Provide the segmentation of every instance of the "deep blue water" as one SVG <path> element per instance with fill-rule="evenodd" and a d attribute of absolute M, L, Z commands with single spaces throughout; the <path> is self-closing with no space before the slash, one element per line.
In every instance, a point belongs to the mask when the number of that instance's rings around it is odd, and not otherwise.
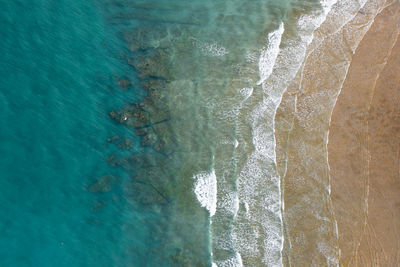
<path fill-rule="evenodd" d="M 114 123 L 108 116 L 108 112 L 142 96 L 142 90 L 135 86 L 126 91 L 117 86 L 118 78 L 124 75 L 135 76 L 131 68 L 121 62 L 118 53 L 124 49 L 114 28 L 107 23 L 102 1 L 70 0 L 51 1 L 47 0 L 29 1 L 17 0 L 13 1 L 1 0 L 0 19 L 0 61 L 2 66 L 0 70 L 1 83 L 0 88 L 0 231 L 0 266 L 150 266 L 157 261 L 150 256 L 157 242 L 152 236 L 158 219 L 156 212 L 142 209 L 128 201 L 124 194 L 123 185 L 129 178 L 129 172 L 109 166 L 106 159 L 111 155 L 123 156 L 138 149 L 139 139 L 128 129 Z M 129 150 L 123 150 L 106 140 L 116 135 L 132 139 L 135 145 Z M 114 175 L 113 181 L 105 190 L 89 190 L 96 181 L 106 175 Z"/>

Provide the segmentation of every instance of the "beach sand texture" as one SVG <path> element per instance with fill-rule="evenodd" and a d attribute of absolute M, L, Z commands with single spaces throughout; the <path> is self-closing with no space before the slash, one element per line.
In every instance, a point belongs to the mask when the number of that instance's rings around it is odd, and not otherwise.
<path fill-rule="evenodd" d="M 397 131 L 399 83 L 398 77 L 399 53 L 397 46 L 393 47 L 399 32 L 400 15 L 398 2 L 382 1 L 348 1 L 347 12 L 354 12 L 347 21 L 341 21 L 334 9 L 343 10 L 339 3 L 334 6 L 327 19 L 315 33 L 313 41 L 309 47 L 303 65 L 283 96 L 275 118 L 275 126 L 277 169 L 282 179 L 283 199 L 284 246 L 283 253 L 285 266 L 377 266 L 391 266 L 399 260 L 398 230 L 399 224 L 399 181 L 398 155 L 399 151 Z"/>
<path fill-rule="evenodd" d="M 339 246 L 341 253 L 340 262 L 342 266 L 397 266 L 400 260 L 399 232 L 400 226 L 400 205 L 399 154 L 399 136 L 400 52 L 400 43 L 398 39 L 400 27 L 400 3 L 396 2 L 385 8 L 378 16 L 356 50 L 347 76 L 333 113 L 330 130 L 328 148 L 332 191 L 331 198 L 338 225 Z"/>

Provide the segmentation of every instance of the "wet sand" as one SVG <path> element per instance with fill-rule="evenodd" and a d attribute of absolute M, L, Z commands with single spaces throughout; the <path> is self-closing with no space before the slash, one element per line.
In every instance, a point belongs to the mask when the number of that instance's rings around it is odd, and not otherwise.
<path fill-rule="evenodd" d="M 359 152 L 354 152 L 347 144 L 332 136 L 333 127 L 338 117 L 343 118 L 350 116 L 346 110 L 331 120 L 332 113 L 341 90 L 344 92 L 360 49 L 365 46 L 374 61 L 360 68 L 365 72 L 365 76 L 354 74 L 354 79 L 369 84 L 374 81 L 373 74 L 379 72 L 383 67 L 378 59 L 387 54 L 396 39 L 398 27 L 396 23 L 400 21 L 397 12 L 398 4 L 390 5 L 391 1 L 369 1 L 359 11 L 355 3 L 353 18 L 341 23 L 335 14 L 334 9 L 331 15 L 315 34 L 314 42 L 309 47 L 303 66 L 284 95 L 275 118 L 275 127 L 277 166 L 282 182 L 284 208 L 283 212 L 284 232 L 285 237 L 283 254 L 285 266 L 335 266 L 345 264 L 345 258 L 350 249 L 344 245 L 343 229 L 350 235 L 360 236 L 355 232 L 365 219 L 363 209 L 366 187 L 365 182 L 351 192 L 351 199 L 349 191 L 361 180 L 352 172 L 365 176 L 366 169 L 360 166 L 367 160 L 364 145 Z M 344 133 L 339 124 L 336 129 L 337 134 L 345 137 L 358 144 L 368 140 L 368 136 L 364 137 L 352 129 Z M 349 150 L 349 158 L 360 160 L 352 163 L 348 160 L 344 160 L 348 166 L 333 163 L 336 150 Z M 375 148 L 376 159 L 371 158 L 370 162 L 382 167 L 379 148 L 371 145 L 369 151 Z M 362 118 L 366 116 L 362 112 L 351 110 L 353 116 Z M 360 93 L 356 92 L 348 99 L 350 104 Z M 342 184 L 347 184 L 348 191 L 341 189 Z M 369 239 L 365 246 L 366 251 L 374 246 L 368 245 Z M 337 161 L 343 160 L 343 156 L 336 156 Z M 357 199 L 357 204 L 352 204 L 352 198 Z M 376 119 L 374 126 L 380 129 Z M 329 145 L 329 166 L 328 161 L 328 139 Z M 345 120 L 345 125 L 353 122 Z M 364 61 L 366 56 L 359 55 Z M 369 138 L 378 139 L 370 134 Z M 369 266 L 364 261 L 362 266 Z M 354 223 L 355 228 L 350 227 Z"/>
<path fill-rule="evenodd" d="M 331 122 L 328 147 L 332 192 L 331 196 L 334 213 L 337 219 L 341 266 L 398 266 L 400 259 L 399 233 L 400 229 L 400 188 L 399 165 L 399 137 L 400 123 L 399 119 L 400 81 L 400 42 L 398 38 L 400 27 L 400 3 L 397 2 L 385 8 L 377 17 L 355 52 L 350 68 L 334 110 Z"/>

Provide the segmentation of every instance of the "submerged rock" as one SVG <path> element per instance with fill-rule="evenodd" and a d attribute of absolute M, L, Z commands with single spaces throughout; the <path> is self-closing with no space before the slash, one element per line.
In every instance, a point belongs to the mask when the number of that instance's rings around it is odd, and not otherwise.
<path fill-rule="evenodd" d="M 131 149 L 133 145 L 133 141 L 129 139 L 124 139 L 124 140 L 118 143 L 118 147 L 125 149 Z"/>
<path fill-rule="evenodd" d="M 183 38 L 183 42 L 176 43 L 176 37 L 188 34 L 186 27 L 169 25 L 168 27 L 164 26 L 141 26 L 123 31 L 122 36 L 130 47 L 132 52 L 123 56 L 127 63 L 137 71 L 140 84 L 148 94 L 140 103 L 131 103 L 120 110 L 111 111 L 109 115 L 115 122 L 122 124 L 134 129 L 136 135 L 141 136 L 141 147 L 151 147 L 156 151 L 166 155 L 170 154 L 177 148 L 177 140 L 173 137 L 177 134 L 172 130 L 170 121 L 172 118 L 170 112 L 170 88 L 174 86 L 170 83 L 176 78 L 173 75 L 178 67 L 173 64 L 174 56 L 179 55 L 184 57 L 185 53 L 193 48 L 192 41 L 188 38 Z M 132 145 L 131 140 L 111 139 L 109 140 L 122 148 L 129 149 Z M 123 88 L 128 88 L 132 83 L 130 77 L 122 77 L 117 84 Z M 125 167 L 127 164 L 126 160 L 118 160 L 114 159 L 109 159 L 109 163 L 113 166 L 120 166 Z"/>
<path fill-rule="evenodd" d="M 127 90 L 128 90 L 133 83 L 128 79 L 124 78 L 120 79 L 118 82 L 118 86 L 119 86 L 124 89 Z"/>
<path fill-rule="evenodd" d="M 143 53 L 139 54 L 127 59 L 127 63 L 133 67 L 138 71 L 139 78 L 144 79 L 148 78 L 157 77 L 161 79 L 165 79 L 167 80 L 172 78 L 170 70 L 172 66 L 169 61 L 170 60 L 169 49 L 151 49 L 146 51 Z"/>
<path fill-rule="evenodd" d="M 95 183 L 88 187 L 90 192 L 99 193 L 103 193 L 112 191 L 114 187 L 118 185 L 121 181 L 119 178 L 111 175 L 107 175 L 98 179 Z"/>
<path fill-rule="evenodd" d="M 133 145 L 134 142 L 130 139 L 126 138 L 122 138 L 118 136 L 114 136 L 112 137 L 107 139 L 108 142 L 116 144 L 119 148 L 127 149 L 131 149 Z"/>
<path fill-rule="evenodd" d="M 115 121 L 121 124 L 122 124 L 135 128 L 142 127 L 146 125 L 151 123 L 150 117 L 148 112 L 145 111 L 139 104 L 135 103 L 132 105 L 126 106 L 125 108 L 121 110 L 113 111 L 109 112 L 109 117 L 113 119 Z"/>

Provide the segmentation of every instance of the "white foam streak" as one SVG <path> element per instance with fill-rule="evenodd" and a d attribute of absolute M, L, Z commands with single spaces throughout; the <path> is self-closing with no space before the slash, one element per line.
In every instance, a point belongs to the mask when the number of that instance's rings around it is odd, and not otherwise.
<path fill-rule="evenodd" d="M 233 257 L 229 258 L 227 260 L 221 261 L 216 262 L 218 263 L 213 262 L 212 265 L 212 267 L 242 267 L 243 265 L 241 256 L 239 253 L 235 253 L 235 254 Z"/>
<path fill-rule="evenodd" d="M 321 25 L 332 6 L 336 1 L 322 1 L 323 10 L 317 14 L 302 16 L 298 22 L 299 39 L 288 40 L 286 48 L 280 50 L 279 46 L 284 29 L 282 23 L 279 29 L 269 35 L 269 46 L 261 55 L 259 63 L 260 80 L 257 84 L 262 84 L 264 94 L 261 102 L 255 106 L 249 118 L 252 126 L 254 151 L 249 157 L 245 165 L 239 174 L 238 185 L 239 198 L 241 203 L 247 203 L 249 212 L 240 214 L 236 220 L 234 235 L 236 248 L 238 252 L 251 258 L 261 258 L 263 263 L 268 266 L 282 266 L 283 235 L 282 230 L 282 208 L 280 179 L 276 169 L 276 164 L 274 128 L 274 116 L 289 82 L 293 79 L 300 67 L 305 57 L 307 47 L 312 41 L 314 31 Z M 259 241 L 263 242 L 263 251 L 259 251 Z M 263 240 L 259 240 L 261 230 L 263 234 Z"/>
<path fill-rule="evenodd" d="M 217 182 L 215 172 L 213 169 L 211 172 L 203 172 L 199 173 L 193 177 L 195 180 L 194 193 L 195 191 L 196 196 L 202 207 L 205 207 L 210 213 L 211 218 L 215 214 L 216 210 L 217 202 Z"/>
<path fill-rule="evenodd" d="M 238 140 L 236 138 L 234 141 L 234 147 L 237 148 L 239 144 Z"/>
<path fill-rule="evenodd" d="M 244 98 L 243 102 L 247 100 L 253 93 L 254 88 L 242 88 L 240 91 L 240 93 Z"/>
<path fill-rule="evenodd" d="M 263 49 L 260 56 L 259 61 L 259 69 L 260 79 L 257 83 L 258 86 L 263 82 L 269 77 L 272 72 L 276 59 L 279 53 L 279 48 L 284 30 L 284 26 L 283 21 L 277 30 L 271 32 L 268 36 L 268 46 Z"/>

